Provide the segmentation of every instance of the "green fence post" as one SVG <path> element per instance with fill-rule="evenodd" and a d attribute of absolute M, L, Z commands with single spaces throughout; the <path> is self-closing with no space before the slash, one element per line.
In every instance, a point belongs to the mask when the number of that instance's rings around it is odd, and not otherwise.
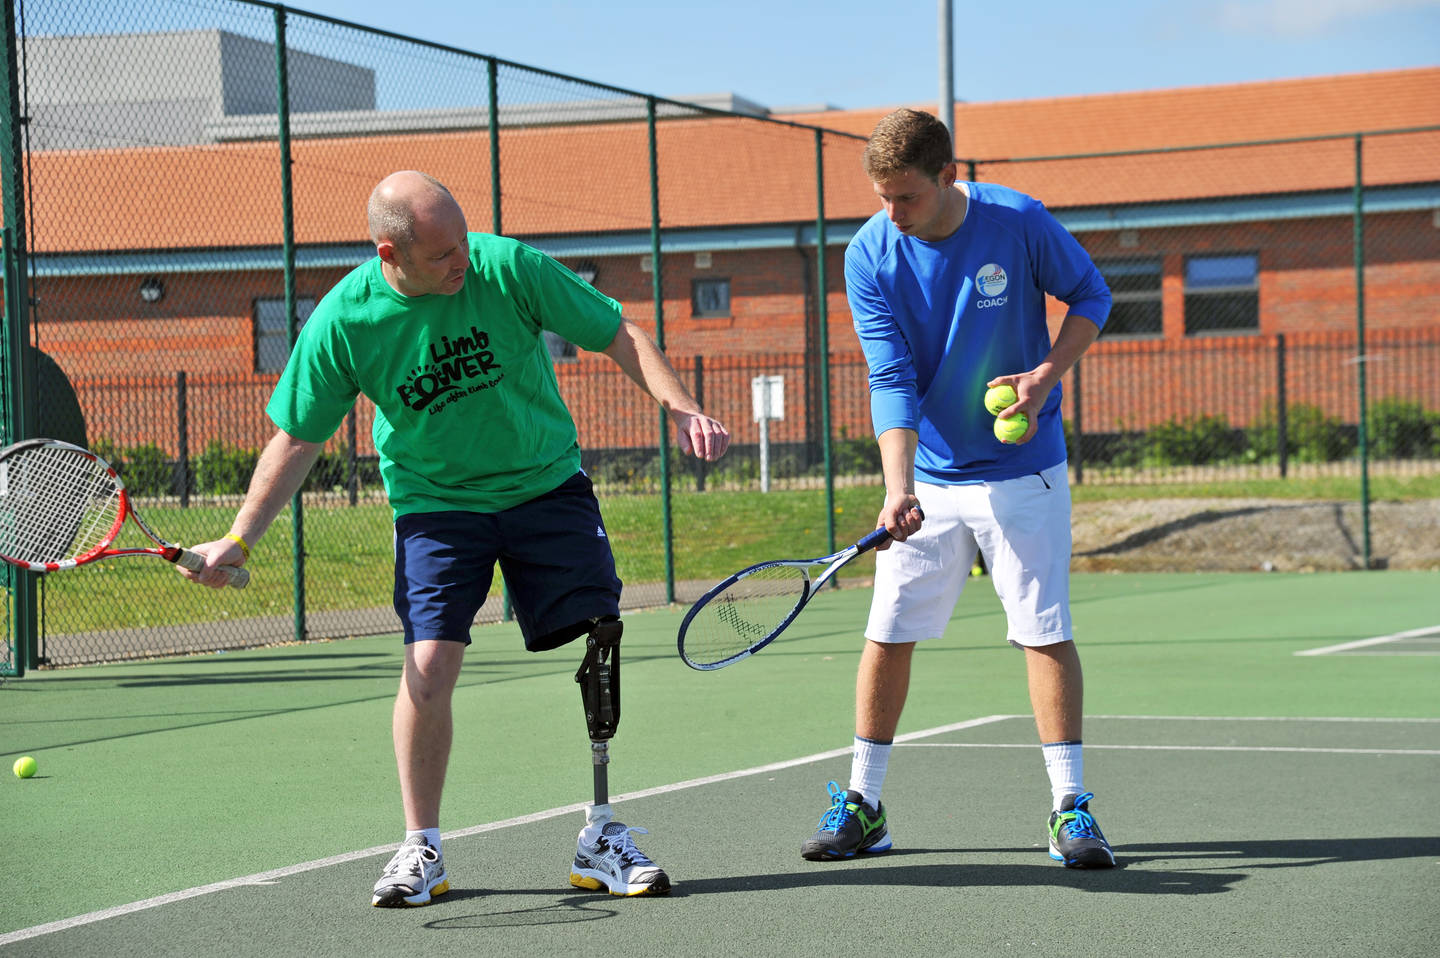
<path fill-rule="evenodd" d="M 488 115 L 490 150 L 492 209 L 492 232 L 497 236 L 502 234 L 502 212 L 499 131 L 500 131 L 498 93 L 498 63 L 493 57 L 487 60 Z"/>
<path fill-rule="evenodd" d="M 503 227 L 499 137 L 498 61 L 492 57 L 487 60 L 488 124 L 489 134 L 492 207 L 492 234 L 501 236 Z M 506 581 L 501 573 L 502 621 L 510 622 L 513 617 L 513 609 Z"/>
<path fill-rule="evenodd" d="M 26 307 L 27 294 L 22 263 L 23 253 L 17 245 L 12 229 L 7 225 L 3 230 L 3 255 L 5 332 L 3 344 L 4 418 L 4 442 L 8 444 L 30 436 L 26 423 L 25 381 Z M 0 669 L 0 674 L 23 676 L 26 667 L 38 664 L 38 606 L 35 574 L 5 564 L 0 574 L 9 586 L 9 631 L 2 639 L 10 645 L 9 667 Z M 8 161 L 5 165 L 5 216 L 8 224 L 12 209 L 11 168 Z"/>
<path fill-rule="evenodd" d="M 1354 138 L 1355 165 L 1353 230 L 1354 240 L 1354 258 L 1356 277 L 1356 304 L 1358 399 L 1359 414 L 1358 431 L 1358 445 L 1361 471 L 1362 567 L 1368 570 L 1372 565 L 1371 543 L 1369 477 L 1368 468 L 1366 374 L 1365 313 L 1363 180 L 1363 134 L 1356 134 Z"/>
<path fill-rule="evenodd" d="M 829 359 L 827 292 L 823 131 L 817 129 L 814 133 L 816 158 L 817 204 L 816 240 L 817 254 L 816 281 L 817 285 L 818 347 L 820 354 L 820 398 L 822 430 L 822 453 L 825 466 L 827 553 L 833 553 L 837 550 L 836 537 L 833 459 L 831 444 L 830 374 Z"/>
<path fill-rule="evenodd" d="M 1277 448 L 1279 475 L 1282 479 L 1288 477 L 1288 406 L 1286 338 L 1284 332 L 1276 335 L 1276 381 L 1277 385 L 1276 414 Z"/>
<path fill-rule="evenodd" d="M 283 267 L 287 332 L 287 355 L 294 352 L 296 336 L 296 289 L 292 179 L 292 159 L 290 146 L 288 72 L 286 45 L 286 7 L 276 6 L 274 11 L 277 84 L 278 147 L 281 165 L 283 240 Z M 299 643 L 306 638 L 306 614 L 303 492 L 297 491 L 291 501 L 293 522 L 292 529 L 294 616 L 294 638 Z"/>
<path fill-rule="evenodd" d="M 652 294 L 654 298 L 655 332 L 656 343 L 661 351 L 665 351 L 665 343 L 661 263 L 660 208 L 658 177 L 658 153 L 656 123 L 656 98 L 652 95 L 647 97 L 647 113 L 651 198 L 651 228 Z M 659 440 L 662 529 L 666 594 L 667 603 L 675 602 L 675 581 L 668 436 L 669 432 L 668 414 L 661 408 L 659 415 Z"/>
<path fill-rule="evenodd" d="M 20 110 L 17 58 L 16 10 L 14 0 L 4 0 L 3 38 L 6 62 L 6 94 L 0 108 L 0 182 L 3 186 L 3 249 L 5 333 L 3 343 L 3 412 L 4 444 L 32 437 L 34 417 L 28 403 L 34 383 L 33 355 L 28 348 L 30 299 L 27 278 L 22 129 L 25 120 Z M 10 672 L 21 677 L 27 665 L 37 665 L 38 607 L 35 574 L 7 568 L 10 610 L 8 635 L 4 637 L 12 651 Z"/>

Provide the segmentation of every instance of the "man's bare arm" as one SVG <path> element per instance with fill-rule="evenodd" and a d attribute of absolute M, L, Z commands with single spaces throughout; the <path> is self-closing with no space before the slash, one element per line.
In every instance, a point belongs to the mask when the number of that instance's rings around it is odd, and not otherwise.
<path fill-rule="evenodd" d="M 281 430 L 270 440 L 256 465 L 246 497 L 228 531 L 253 547 L 300 488 L 319 455 L 323 445 L 298 439 Z M 182 572 L 186 577 L 205 585 L 220 589 L 226 582 L 225 577 L 208 570 L 215 565 L 243 565 L 248 555 L 229 537 L 191 547 L 206 557 L 207 569 L 199 573 Z"/>
<path fill-rule="evenodd" d="M 681 382 L 672 365 L 647 334 L 634 323 L 623 319 L 612 343 L 603 352 L 618 364 L 624 372 L 662 406 L 676 424 L 682 450 L 706 461 L 718 460 L 728 448 L 729 432 L 721 423 L 704 413 L 697 402 Z"/>
<path fill-rule="evenodd" d="M 920 529 L 923 519 L 915 492 L 914 461 L 918 443 L 918 434 L 915 430 L 900 428 L 886 429 L 878 438 L 887 497 L 877 520 L 877 527 L 885 527 L 896 541 L 904 541 L 907 537 Z M 883 550 L 888 547 L 888 542 L 876 547 Z"/>

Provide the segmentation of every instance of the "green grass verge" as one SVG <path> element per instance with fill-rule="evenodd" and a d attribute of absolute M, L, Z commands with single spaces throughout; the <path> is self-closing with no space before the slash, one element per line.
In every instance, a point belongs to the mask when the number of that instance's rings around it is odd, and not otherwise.
<path fill-rule="evenodd" d="M 254 549 L 251 586 L 245 592 L 197 590 L 150 560 L 115 560 L 47 578 L 43 592 L 46 634 L 102 631 L 272 615 L 291 615 L 294 604 L 293 523 L 287 511 Z M 831 551 L 824 489 L 698 492 L 676 489 L 671 498 L 674 574 L 677 580 L 715 581 L 750 563 L 770 558 L 819 556 Z M 387 606 L 391 601 L 393 528 L 388 506 L 369 502 L 355 507 L 308 504 L 304 514 L 307 609 L 325 611 Z M 1071 489 L 1076 501 L 1201 497 L 1356 501 L 1360 495 L 1358 477 L 1320 477 L 1301 479 L 1244 479 L 1186 484 L 1117 485 L 1088 483 Z M 601 489 L 600 496 L 621 579 L 628 583 L 663 582 L 667 575 L 659 494 L 629 494 Z M 229 526 L 234 506 L 178 507 L 153 505 L 142 508 L 147 520 L 166 536 L 183 543 L 210 540 Z M 878 485 L 837 487 L 834 494 L 835 547 L 845 546 L 872 528 L 883 494 Z M 1369 481 L 1372 500 L 1440 499 L 1440 474 L 1425 476 L 1376 476 Z M 143 536 L 127 530 L 121 544 L 144 545 Z M 863 576 L 868 569 L 863 558 L 850 571 Z"/>

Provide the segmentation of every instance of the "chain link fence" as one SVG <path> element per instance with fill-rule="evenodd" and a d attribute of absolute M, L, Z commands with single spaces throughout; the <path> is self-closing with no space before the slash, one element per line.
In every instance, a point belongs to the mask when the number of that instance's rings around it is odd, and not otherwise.
<path fill-rule="evenodd" d="M 372 256 L 363 210 L 371 188 L 393 169 L 422 168 L 452 189 L 474 229 L 512 235 L 545 251 L 613 297 L 663 345 L 687 385 L 733 432 L 731 453 L 708 466 L 680 456 L 659 412 L 612 363 L 553 338 L 549 347 L 603 506 L 630 608 L 692 599 L 717 577 L 774 548 L 819 555 L 867 530 L 881 495 L 863 364 L 844 303 L 843 245 L 876 204 L 859 166 L 863 137 L 757 115 L 741 100 L 686 105 L 248 0 L 155 0 L 117 5 L 11 1 L 11 161 L 6 168 L 6 437 L 45 434 L 87 444 L 119 467 L 155 528 L 177 541 L 203 541 L 225 531 L 272 428 L 263 410 L 297 327 L 336 280 Z M 1315 487 L 1320 508 L 1350 510 L 1324 542 L 1343 565 L 1400 564 L 1403 546 L 1369 530 L 1370 474 L 1434 481 L 1440 456 L 1440 282 L 1435 177 L 1415 174 L 1440 150 L 1440 134 L 1429 132 L 1111 156 L 963 161 L 962 175 L 1009 184 L 1043 199 L 1090 250 L 1116 294 L 1111 324 L 1062 387 L 1079 521 L 1088 488 L 1139 489 L 1092 529 L 1077 524 L 1078 566 L 1123 569 L 1145 533 L 1182 542 L 1194 511 L 1148 524 L 1138 518 L 1207 484 L 1287 482 L 1330 480 L 1361 485 Z M 244 593 L 200 591 L 123 559 L 40 580 L 6 571 L 8 645 L 0 671 L 19 671 L 27 630 L 39 636 L 31 664 L 65 664 L 398 630 L 390 603 L 390 523 L 370 435 L 375 408 L 364 398 L 327 447 L 300 498 L 255 549 L 253 586 Z M 1241 506 L 1225 549 L 1244 567 L 1287 563 L 1275 546 L 1298 521 L 1292 509 Z M 1160 568 L 1204 567 L 1194 548 L 1177 547 Z M 507 613 L 498 585 L 480 618 L 493 622 Z"/>

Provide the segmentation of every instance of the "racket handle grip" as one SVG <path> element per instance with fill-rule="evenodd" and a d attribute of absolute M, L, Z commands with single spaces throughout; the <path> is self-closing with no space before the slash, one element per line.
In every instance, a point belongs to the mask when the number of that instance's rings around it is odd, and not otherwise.
<path fill-rule="evenodd" d="M 237 566 L 217 566 L 215 570 L 226 576 L 228 586 L 238 589 L 243 589 L 249 584 L 250 574 L 248 570 Z M 177 564 L 193 572 L 202 572 L 205 568 L 205 559 L 197 553 L 181 549 L 176 559 Z"/>
<path fill-rule="evenodd" d="M 250 574 L 247 569 L 237 566 L 218 566 L 217 569 L 228 578 L 227 586 L 237 589 L 243 589 L 248 586 L 250 579 Z"/>
<path fill-rule="evenodd" d="M 862 554 L 872 549 L 891 538 L 889 531 L 883 527 L 880 527 L 868 534 L 857 542 L 856 545 L 858 550 L 857 554 Z"/>
<path fill-rule="evenodd" d="M 893 537 L 885 527 L 879 527 L 858 541 L 856 545 L 858 550 L 857 555 L 873 549 Z M 913 507 L 923 521 L 924 515 L 923 511 L 918 506 Z"/>

